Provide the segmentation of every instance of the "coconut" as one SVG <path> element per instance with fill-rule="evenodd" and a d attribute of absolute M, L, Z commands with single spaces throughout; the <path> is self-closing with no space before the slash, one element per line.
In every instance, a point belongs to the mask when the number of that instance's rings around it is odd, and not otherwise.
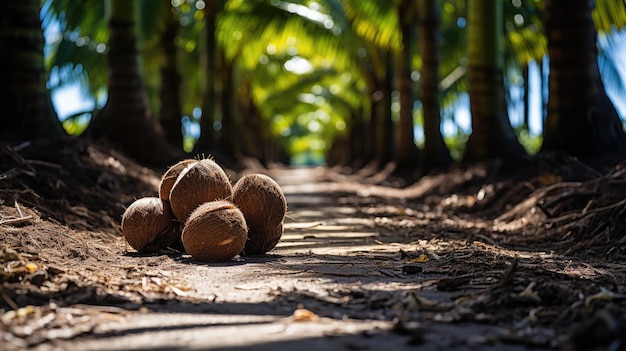
<path fill-rule="evenodd" d="M 236 206 L 230 202 L 225 200 L 219 200 L 204 203 L 193 211 L 185 223 L 182 235 L 182 241 L 186 252 L 201 261 L 223 261 L 231 259 L 242 251 L 245 246 L 248 228 L 247 228 L 244 216 Z"/>
<path fill-rule="evenodd" d="M 186 221 L 192 211 L 205 202 L 224 199 L 229 199 L 232 195 L 232 187 L 228 177 L 222 168 L 212 160 L 208 159 L 204 159 L 197 162 L 191 163 L 182 170 L 176 180 L 169 194 L 170 204 L 175 217 L 182 223 Z"/>
<path fill-rule="evenodd" d="M 283 227 L 282 225 L 287 208 L 286 198 L 280 187 L 271 177 L 261 174 L 250 174 L 243 177 L 237 182 L 233 188 L 233 202 L 243 213 L 249 230 L 248 235 L 248 239 L 244 251 L 245 254 L 262 254 L 267 252 L 276 246 L 282 235 Z"/>
<path fill-rule="evenodd" d="M 125 211 L 122 218 L 122 233 L 128 244 L 139 252 L 152 252 L 166 248 L 177 240 L 180 236 L 180 226 L 175 220 L 169 204 L 156 197 L 146 197 L 137 200 L 130 205 Z"/>
<path fill-rule="evenodd" d="M 159 197 L 165 201 L 169 201 L 169 195 L 172 188 L 177 178 L 182 171 L 189 165 L 199 161 L 194 159 L 185 159 L 168 168 L 162 177 L 159 186 Z"/>
<path fill-rule="evenodd" d="M 249 240 L 247 241 L 242 253 L 245 255 L 254 255 L 265 254 L 274 248 L 279 242 L 283 232 L 283 223 L 270 230 L 261 230 L 249 228 L 248 235 Z"/>

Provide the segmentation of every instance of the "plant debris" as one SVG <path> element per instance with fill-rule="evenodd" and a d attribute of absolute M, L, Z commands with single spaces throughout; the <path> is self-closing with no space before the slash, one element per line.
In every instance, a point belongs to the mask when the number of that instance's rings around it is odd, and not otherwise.
<path fill-rule="evenodd" d="M 71 346 L 74 341 L 97 343 L 123 334 L 128 317 L 157 311 L 223 315 L 279 315 L 277 330 L 341 321 L 385 321 L 389 328 L 361 334 L 365 344 L 382 333 L 404 339 L 409 346 L 430 344 L 449 349 L 492 344 L 506 350 L 506 345 L 523 345 L 540 349 L 584 350 L 594 346 L 618 351 L 626 346 L 626 267 L 626 168 L 621 165 L 599 172 L 561 155 L 542 155 L 521 164 L 492 162 L 425 177 L 404 188 L 390 187 L 389 170 L 352 172 L 323 168 L 301 169 L 272 169 L 291 202 L 281 243 L 267 255 L 214 264 L 188 264 L 194 260 L 185 253 L 170 249 L 142 254 L 128 248 L 118 225 L 125 208 L 139 197 L 157 193 L 160 170 L 148 170 L 107 149 L 76 141 L 58 142 L 54 153 L 36 142 L 1 147 L 0 162 L 0 339 L 10 351 L 46 344 Z M 118 332 L 111 332 L 110 325 L 120 326 Z"/>

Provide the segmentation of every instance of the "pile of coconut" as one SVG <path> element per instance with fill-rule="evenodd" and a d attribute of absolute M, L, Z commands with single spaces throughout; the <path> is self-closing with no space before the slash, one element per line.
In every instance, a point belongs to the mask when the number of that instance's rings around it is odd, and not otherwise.
<path fill-rule="evenodd" d="M 274 248 L 280 239 L 283 231 L 283 223 L 287 207 L 285 196 L 278 184 L 271 177 L 261 174 L 249 174 L 242 177 L 233 186 L 223 169 L 211 159 L 184 160 L 169 168 L 162 178 L 159 187 L 159 197 L 147 197 L 136 200 L 126 210 L 122 219 L 122 232 L 129 245 L 140 252 L 152 252 L 167 248 L 181 241 L 185 251 L 196 259 L 203 261 L 222 261 L 229 260 L 239 254 L 248 255 L 263 254 Z"/>

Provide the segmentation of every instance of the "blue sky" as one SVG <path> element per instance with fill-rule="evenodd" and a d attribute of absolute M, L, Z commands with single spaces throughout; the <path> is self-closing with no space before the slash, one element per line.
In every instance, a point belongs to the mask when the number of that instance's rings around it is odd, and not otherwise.
<path fill-rule="evenodd" d="M 79 84 L 71 84 L 56 89 L 51 92 L 53 104 L 60 119 L 63 120 L 69 116 L 79 112 L 93 110 L 95 103 L 93 99 L 85 97 L 82 88 Z"/>

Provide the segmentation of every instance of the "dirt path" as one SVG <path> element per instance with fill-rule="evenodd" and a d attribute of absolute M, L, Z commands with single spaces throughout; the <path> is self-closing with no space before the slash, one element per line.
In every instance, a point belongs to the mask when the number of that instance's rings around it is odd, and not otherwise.
<path fill-rule="evenodd" d="M 288 168 L 258 169 L 273 176 L 286 192 L 289 211 L 281 243 L 267 255 L 239 258 L 227 263 L 205 264 L 177 251 L 140 255 L 127 246 L 120 234 L 116 210 L 128 205 L 134 198 L 154 195 L 159 178 L 152 170 L 115 163 L 113 158 L 87 147 L 85 160 L 96 163 L 93 172 L 80 163 L 75 171 L 40 170 L 39 182 L 29 185 L 17 181 L 3 191 L 14 196 L 0 203 L 0 350 L 291 350 L 295 349 L 352 350 L 410 349 L 439 350 L 491 350 L 560 349 L 568 351 L 587 350 L 600 345 L 603 349 L 619 349 L 626 345 L 626 273 L 622 259 L 624 236 L 618 233 L 624 216 L 623 197 L 609 186 L 623 184 L 621 167 L 606 176 L 581 183 L 563 182 L 559 177 L 512 182 L 504 169 L 487 171 L 480 167 L 424 177 L 407 188 L 381 186 L 388 174 L 361 171 L 348 175 L 325 168 L 295 169 Z M 128 176 L 143 180 L 140 187 L 122 181 Z M 569 200 L 591 195 L 595 197 L 573 203 Z M 595 202 L 617 196 L 614 202 Z"/>
<path fill-rule="evenodd" d="M 45 255 L 45 247 L 35 255 L 47 266 L 47 276 L 64 276 L 56 283 L 64 288 L 41 298 L 53 301 L 42 306 L 19 309 L 26 316 L 21 323 L 11 323 L 21 317 L 5 313 L 2 320 L 13 329 L 1 334 L 9 350 L 29 347 L 36 350 L 192 350 L 199 349 L 242 350 L 349 350 L 414 349 L 417 345 L 424 350 L 504 350 L 547 349 L 557 347 L 566 337 L 541 321 L 546 318 L 565 326 L 574 319 L 569 300 L 562 297 L 578 294 L 581 283 L 592 292 L 604 284 L 603 277 L 611 276 L 604 266 L 563 257 L 539 250 L 518 250 L 499 246 L 488 237 L 475 231 L 442 231 L 440 226 L 399 201 L 367 196 L 367 188 L 343 182 L 338 174 L 329 182 L 328 169 L 275 169 L 271 174 L 281 185 L 287 196 L 289 211 L 282 242 L 266 256 L 246 257 L 228 263 L 205 264 L 180 254 L 138 255 L 127 251 L 121 239 L 82 241 L 72 236 L 97 237 L 98 233 L 76 232 L 61 236 L 71 238 L 53 248 L 56 261 Z M 7 232 L 14 237 L 31 238 L 37 231 L 17 229 Z M 70 246 L 84 248 L 71 253 Z M 29 294 L 32 300 L 43 293 Z"/>

